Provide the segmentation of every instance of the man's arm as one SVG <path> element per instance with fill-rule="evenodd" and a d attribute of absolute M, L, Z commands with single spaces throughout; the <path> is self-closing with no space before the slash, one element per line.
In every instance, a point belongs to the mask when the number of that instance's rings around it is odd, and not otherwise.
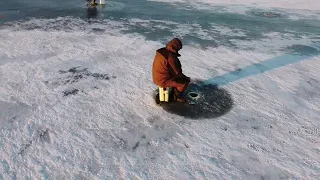
<path fill-rule="evenodd" d="M 190 78 L 184 75 L 182 72 L 181 64 L 178 58 L 171 56 L 169 56 L 168 59 L 168 61 L 171 67 L 175 73 L 176 77 L 181 77 L 187 80 L 188 81 L 190 81 Z"/>
<path fill-rule="evenodd" d="M 182 73 L 181 64 L 178 58 L 175 57 L 171 55 L 169 55 L 168 60 L 169 65 L 170 65 L 174 72 L 176 76 L 182 76 Z"/>

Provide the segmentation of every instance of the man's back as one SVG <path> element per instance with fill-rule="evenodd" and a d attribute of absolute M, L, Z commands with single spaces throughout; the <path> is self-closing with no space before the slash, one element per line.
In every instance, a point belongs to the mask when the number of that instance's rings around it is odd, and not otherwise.
<path fill-rule="evenodd" d="M 173 78 L 171 73 L 169 72 L 172 71 L 168 68 L 170 68 L 168 64 L 168 59 L 170 51 L 169 51 L 165 48 L 161 48 L 156 51 L 155 59 L 154 59 L 152 71 L 153 79 L 154 83 L 158 85 L 159 86 L 163 86 L 163 85 L 165 82 L 166 81 L 172 78 Z"/>

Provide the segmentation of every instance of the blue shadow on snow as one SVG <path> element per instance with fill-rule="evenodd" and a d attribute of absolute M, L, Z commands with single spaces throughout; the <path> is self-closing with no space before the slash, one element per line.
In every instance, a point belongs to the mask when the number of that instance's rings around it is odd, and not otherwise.
<path fill-rule="evenodd" d="M 281 56 L 270 59 L 267 60 L 262 62 L 250 65 L 240 69 L 212 78 L 204 81 L 204 84 L 214 84 L 218 86 L 222 86 L 241 79 L 271 70 L 291 64 L 299 62 L 305 60 L 309 59 L 320 54 L 320 51 L 317 49 L 320 47 L 320 43 L 316 44 L 313 44 L 313 46 L 295 45 L 288 47 L 288 50 L 292 51 L 291 52 L 290 54 L 285 54 Z"/>

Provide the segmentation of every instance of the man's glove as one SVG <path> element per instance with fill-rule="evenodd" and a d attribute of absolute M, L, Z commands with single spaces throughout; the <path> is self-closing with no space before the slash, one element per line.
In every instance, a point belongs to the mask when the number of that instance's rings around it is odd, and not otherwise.
<path fill-rule="evenodd" d="M 190 77 L 186 77 L 186 81 L 189 83 L 191 81 Z"/>

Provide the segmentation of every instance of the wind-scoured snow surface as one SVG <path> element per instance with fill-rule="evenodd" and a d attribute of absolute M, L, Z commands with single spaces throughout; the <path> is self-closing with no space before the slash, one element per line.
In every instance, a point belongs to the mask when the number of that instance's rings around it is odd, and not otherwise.
<path fill-rule="evenodd" d="M 0 179 L 273 179 L 318 179 L 320 174 L 320 22 L 319 2 L 306 0 L 301 8 L 299 1 L 291 2 L 287 10 L 272 8 L 285 6 L 286 0 L 271 2 L 259 1 L 266 9 L 257 8 L 250 2 L 234 1 L 235 6 L 215 5 L 223 2 L 218 0 L 172 1 L 137 1 L 141 4 L 111 1 L 110 11 L 106 8 L 103 13 L 109 13 L 107 17 L 88 20 L 72 16 L 36 18 L 5 22 L 0 27 Z M 184 44 L 180 58 L 185 74 L 206 84 L 216 85 L 229 95 L 228 99 L 232 99 L 232 106 L 223 114 L 193 118 L 170 113 L 155 104 L 152 94 L 156 87 L 152 82 L 151 69 L 155 51 L 173 37 L 180 37 Z M 157 8 L 147 12 L 148 8 Z"/>

